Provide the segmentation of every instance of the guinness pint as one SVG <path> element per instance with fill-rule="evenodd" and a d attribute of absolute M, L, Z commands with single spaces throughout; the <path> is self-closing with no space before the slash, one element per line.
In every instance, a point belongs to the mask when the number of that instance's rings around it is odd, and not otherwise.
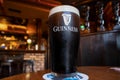
<path fill-rule="evenodd" d="M 63 5 L 55 7 L 54 8 L 50 10 L 49 17 L 48 16 L 49 20 L 49 28 L 50 46 L 51 62 L 51 66 L 52 72 L 59 74 L 67 74 L 76 72 L 76 60 L 78 51 L 79 43 L 80 32 L 79 31 L 79 25 L 80 17 L 78 9 L 75 8 L 75 7 L 68 5 Z"/>

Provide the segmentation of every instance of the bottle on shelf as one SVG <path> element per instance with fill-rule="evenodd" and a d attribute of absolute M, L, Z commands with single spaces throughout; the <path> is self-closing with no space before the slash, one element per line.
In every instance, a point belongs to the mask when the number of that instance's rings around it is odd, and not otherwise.
<path fill-rule="evenodd" d="M 104 21 L 103 17 L 104 13 L 103 9 L 104 11 L 103 7 L 104 9 L 104 4 L 101 0 L 101 3 L 99 0 L 96 4 L 96 10 L 97 22 L 97 30 L 98 32 L 105 31 Z"/>
<path fill-rule="evenodd" d="M 113 14 L 115 15 L 113 17 L 114 21 L 114 25 L 113 29 L 116 30 L 120 30 L 120 22 L 119 9 L 120 9 L 119 6 L 119 2 L 116 0 L 114 1 L 112 1 Z"/>

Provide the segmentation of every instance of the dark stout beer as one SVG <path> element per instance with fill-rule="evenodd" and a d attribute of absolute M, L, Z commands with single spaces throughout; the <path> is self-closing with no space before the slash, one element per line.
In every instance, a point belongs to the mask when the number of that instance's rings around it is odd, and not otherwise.
<path fill-rule="evenodd" d="M 80 35 L 79 28 L 79 21 L 80 19 L 79 12 L 75 7 L 67 5 L 61 5 L 63 6 L 58 6 L 52 9 L 49 14 L 49 26 L 50 47 L 51 60 L 52 72 L 54 72 L 60 74 L 65 74 L 72 73 L 76 72 L 76 60 L 78 51 L 79 43 L 79 36 L 80 38 L 79 33 Z"/>

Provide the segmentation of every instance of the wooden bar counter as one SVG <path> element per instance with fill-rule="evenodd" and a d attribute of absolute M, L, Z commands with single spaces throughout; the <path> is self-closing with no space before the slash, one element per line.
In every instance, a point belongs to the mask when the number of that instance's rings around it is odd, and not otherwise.
<path fill-rule="evenodd" d="M 104 66 L 98 66 L 100 67 L 96 66 L 84 66 L 82 67 L 78 67 L 78 71 L 82 73 L 87 74 L 89 76 L 89 80 L 120 80 L 120 71 L 119 71 L 112 69 L 110 68 L 112 67 Z M 43 80 L 42 76 L 46 73 L 49 73 L 51 71 L 49 70 L 43 70 L 43 71 L 28 73 L 27 73 L 16 75 L 9 77 L 1 79 L 2 80 Z"/>

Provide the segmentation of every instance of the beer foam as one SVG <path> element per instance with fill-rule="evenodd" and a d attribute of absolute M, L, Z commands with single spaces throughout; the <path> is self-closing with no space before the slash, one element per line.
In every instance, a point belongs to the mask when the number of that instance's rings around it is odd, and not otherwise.
<path fill-rule="evenodd" d="M 49 13 L 49 17 L 50 16 L 58 12 L 69 11 L 67 12 L 72 12 L 78 15 L 79 16 L 80 16 L 79 11 L 78 9 L 72 6 L 68 5 L 59 5 L 61 6 L 57 6 L 51 9 Z"/>

